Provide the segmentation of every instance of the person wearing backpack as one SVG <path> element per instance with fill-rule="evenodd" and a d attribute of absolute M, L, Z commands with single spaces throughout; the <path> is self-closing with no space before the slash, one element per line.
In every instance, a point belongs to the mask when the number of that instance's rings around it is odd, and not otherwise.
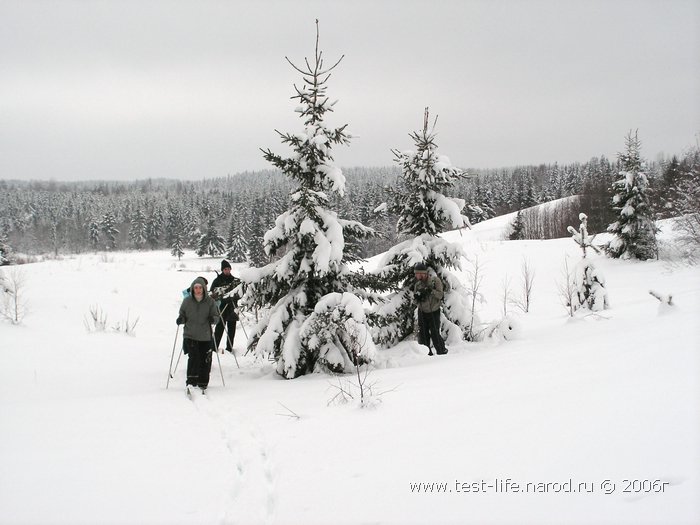
<path fill-rule="evenodd" d="M 224 325 L 226 325 L 227 338 L 226 343 L 226 351 L 233 353 L 233 344 L 238 320 L 237 309 L 237 296 L 232 297 L 223 297 L 219 302 L 220 317 L 214 331 L 215 339 L 215 349 L 218 350 L 220 342 L 224 332 Z M 229 292 L 238 284 L 238 280 L 231 273 L 231 264 L 226 260 L 222 260 L 221 265 L 221 272 L 213 281 L 209 292 L 213 295 L 222 289 L 224 295 Z"/>
<path fill-rule="evenodd" d="M 189 289 L 189 295 L 183 299 L 176 322 L 179 326 L 184 324 L 183 339 L 183 352 L 188 356 L 186 388 L 188 393 L 191 393 L 193 388 L 198 387 L 204 392 L 207 388 L 211 369 L 212 353 L 212 325 L 217 322 L 219 316 L 216 302 L 208 295 L 206 286 L 207 282 L 203 277 L 197 277 L 192 283 Z"/>
<path fill-rule="evenodd" d="M 438 356 L 448 352 L 440 332 L 440 320 L 441 312 L 440 308 L 444 293 L 443 283 L 434 271 L 430 270 L 424 263 L 417 263 L 414 267 L 415 283 L 411 286 L 418 308 L 419 335 L 418 340 L 419 344 L 427 346 L 429 350 L 429 355 L 433 355 L 431 347 L 431 340 Z"/>

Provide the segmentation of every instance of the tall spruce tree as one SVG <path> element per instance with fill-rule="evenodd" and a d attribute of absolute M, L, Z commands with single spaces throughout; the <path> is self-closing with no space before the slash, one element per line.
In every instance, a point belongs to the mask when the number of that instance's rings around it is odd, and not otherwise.
<path fill-rule="evenodd" d="M 238 263 L 245 262 L 248 257 L 248 249 L 239 217 L 234 213 L 231 217 L 229 225 L 229 230 L 227 240 L 227 251 L 226 256 L 229 261 Z"/>
<path fill-rule="evenodd" d="M 112 212 L 110 210 L 104 214 L 100 224 L 102 232 L 105 236 L 106 244 L 106 249 L 111 250 L 116 249 L 117 239 L 117 235 L 120 233 L 116 226 L 116 218 Z"/>
<path fill-rule="evenodd" d="M 199 257 L 206 255 L 215 256 L 223 254 L 226 250 L 225 245 L 225 241 L 223 237 L 219 235 L 215 222 L 215 217 L 209 216 L 207 223 L 207 230 L 200 238 L 196 252 Z"/>
<path fill-rule="evenodd" d="M 160 238 L 163 232 L 164 222 L 164 218 L 161 210 L 159 207 L 155 207 L 152 212 L 148 217 L 146 221 L 146 239 L 151 248 L 152 249 L 156 249 L 159 244 Z"/>
<path fill-rule="evenodd" d="M 315 370 L 348 371 L 351 367 L 371 360 L 374 354 L 374 346 L 368 330 L 358 294 L 363 292 L 354 286 L 354 276 L 345 263 L 353 255 L 346 239 L 370 235 L 372 231 L 360 223 L 341 219 L 329 207 L 330 195 L 343 196 L 346 178 L 334 164 L 330 149 L 335 145 L 347 145 L 351 139 L 344 126 L 332 129 L 325 125 L 323 117 L 335 107 L 327 96 L 327 82 L 331 72 L 341 61 L 325 69 L 322 54 L 318 47 L 318 20 L 314 58 L 305 60 L 305 69 L 286 59 L 303 78 L 302 87 L 294 86 L 299 106 L 296 110 L 304 121 L 304 129 L 298 133 L 279 133 L 282 143 L 292 148 L 293 156 L 286 158 L 264 149 L 264 157 L 293 181 L 296 187 L 292 190 L 289 209 L 277 217 L 274 227 L 266 233 L 264 238 L 265 252 L 279 259 L 261 268 L 252 268 L 241 273 L 246 289 L 245 301 L 250 305 L 271 307 L 269 315 L 260 322 L 248 345 L 258 356 L 273 355 L 277 363 L 277 372 L 285 378 L 293 378 Z"/>
<path fill-rule="evenodd" d="M 618 155 L 619 167 L 619 174 L 622 178 L 613 183 L 613 192 L 612 206 L 617 215 L 617 220 L 608 226 L 607 230 L 614 235 L 607 248 L 608 253 L 614 258 L 635 258 L 643 260 L 655 257 L 657 252 L 656 243 L 656 227 L 650 207 L 647 193 L 648 187 L 648 181 L 644 169 L 644 163 L 641 157 L 641 143 L 636 132 L 630 131 L 626 137 L 626 150 Z"/>
<path fill-rule="evenodd" d="M 374 274 L 387 284 L 393 291 L 385 297 L 373 314 L 373 320 L 377 327 L 374 333 L 375 341 L 383 345 L 393 345 L 413 333 L 416 304 L 413 296 L 406 284 L 412 282 L 414 265 L 418 262 L 427 264 L 444 283 L 445 293 L 442 320 L 442 330 L 448 341 L 473 340 L 471 308 L 467 292 L 451 269 L 459 269 L 463 252 L 459 245 L 447 242 L 438 235 L 444 231 L 469 226 L 469 219 L 460 212 L 465 204 L 464 200 L 444 195 L 464 173 L 457 168 L 453 167 L 446 156 L 438 155 L 434 127 L 429 127 L 429 115 L 426 107 L 422 130 L 410 134 L 416 146 L 416 151 L 394 152 L 397 162 L 401 165 L 402 173 L 398 188 L 391 190 L 392 201 L 389 205 L 389 211 L 398 215 L 397 232 L 411 237 L 388 250 Z"/>
<path fill-rule="evenodd" d="M 100 223 L 96 218 L 92 218 L 88 225 L 88 236 L 90 245 L 94 250 L 98 249 L 100 242 Z"/>
<path fill-rule="evenodd" d="M 9 245 L 7 236 L 4 229 L 0 227 L 0 266 L 7 265 L 11 263 L 11 249 Z"/>
<path fill-rule="evenodd" d="M 147 239 L 146 218 L 139 205 L 136 210 L 131 220 L 129 231 L 129 237 L 133 242 L 136 249 L 141 249 L 145 244 Z"/>

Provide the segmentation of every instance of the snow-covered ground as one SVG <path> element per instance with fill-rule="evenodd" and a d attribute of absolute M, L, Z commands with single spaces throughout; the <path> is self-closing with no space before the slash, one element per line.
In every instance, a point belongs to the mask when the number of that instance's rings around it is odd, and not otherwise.
<path fill-rule="evenodd" d="M 189 401 L 184 394 L 184 361 L 165 390 L 182 290 L 200 273 L 211 281 L 220 261 L 187 256 L 179 263 L 166 252 L 90 254 L 20 266 L 28 312 L 20 326 L 0 322 L 0 523 L 7 524 L 450 523 L 687 524 L 700 522 L 700 271 L 661 261 L 629 262 L 591 255 L 607 280 L 611 310 L 570 321 L 556 290 L 565 253 L 577 262 L 581 252 L 572 240 L 501 241 L 508 217 L 476 225 L 473 231 L 448 233 L 449 240 L 463 242 L 470 257 L 478 256 L 484 270 L 482 320 L 498 320 L 502 313 L 503 282 L 510 276 L 512 294 L 519 294 L 522 257 L 528 258 L 536 273 L 531 312 L 519 315 L 519 339 L 450 346 L 449 355 L 432 357 L 411 341 L 382 353 L 368 380 L 381 395 L 373 409 L 330 403 L 340 379 L 318 374 L 286 382 L 274 374 L 272 365 L 244 357 L 245 337 L 240 327 L 235 341 L 240 369 L 231 355 L 220 355 L 225 388 L 215 361 L 208 397 Z M 88 334 L 83 321 L 95 304 L 108 316 L 108 331 Z M 110 329 L 128 316 L 139 319 L 134 337 Z M 647 292 L 673 293 L 674 307 L 664 308 Z"/>

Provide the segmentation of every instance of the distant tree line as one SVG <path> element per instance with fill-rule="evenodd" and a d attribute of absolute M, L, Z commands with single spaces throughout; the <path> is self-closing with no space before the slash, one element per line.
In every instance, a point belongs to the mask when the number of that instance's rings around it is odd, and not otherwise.
<path fill-rule="evenodd" d="M 154 179 L 126 182 L 0 181 L 0 261 L 9 261 L 11 251 L 33 255 L 47 253 L 78 253 L 93 250 L 135 250 L 170 249 L 175 257 L 181 255 L 185 249 L 195 250 L 201 255 L 226 255 L 235 261 L 249 260 L 254 265 L 268 261 L 263 249 L 263 236 L 274 224 L 275 218 L 288 208 L 291 182 L 277 170 L 266 170 L 197 181 Z M 473 224 L 501 215 L 567 196 L 579 196 L 569 215 L 585 209 L 589 217 L 589 229 L 592 233 L 604 231 L 616 218 L 611 203 L 614 182 L 619 178 L 620 163 L 600 156 L 585 163 L 547 164 L 498 169 L 464 170 L 469 176 L 455 181 L 453 194 L 466 201 L 465 214 Z M 390 213 L 374 213 L 378 205 L 387 201 L 400 176 L 400 167 L 348 167 L 342 171 L 347 180 L 345 197 L 332 203 L 341 215 L 373 228 L 381 236 L 365 239 L 359 253 L 365 257 L 384 251 L 401 240 L 396 231 L 397 216 Z M 696 186 L 698 155 L 697 149 L 665 161 L 646 163 L 649 203 L 655 219 L 687 214 L 694 204 L 687 197 Z M 566 236 L 566 225 L 572 221 L 562 217 L 555 228 L 530 228 L 529 238 Z"/>

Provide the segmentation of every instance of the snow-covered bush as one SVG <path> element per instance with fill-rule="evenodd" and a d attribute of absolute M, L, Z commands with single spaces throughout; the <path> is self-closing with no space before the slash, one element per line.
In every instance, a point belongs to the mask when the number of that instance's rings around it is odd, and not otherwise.
<path fill-rule="evenodd" d="M 506 340 L 504 341 L 509 341 L 521 338 L 523 329 L 521 324 L 515 316 L 507 315 L 501 320 L 490 324 L 486 331 L 488 337 L 497 341 Z"/>
<path fill-rule="evenodd" d="M 375 358 L 375 347 L 366 320 L 362 302 L 355 294 L 347 293 L 332 293 L 325 296 L 315 306 L 314 311 L 302 324 L 299 333 L 301 346 L 308 349 L 312 356 L 316 372 L 323 369 L 335 373 L 350 373 L 358 366 L 369 363 Z M 295 361 L 284 359 L 287 363 Z"/>
<path fill-rule="evenodd" d="M 607 290 L 605 288 L 605 278 L 599 270 L 595 268 L 594 264 L 588 259 L 582 259 L 576 266 L 574 274 L 574 283 L 576 290 L 575 302 L 574 305 L 575 309 L 584 308 L 594 312 L 601 311 L 609 307 Z"/>

